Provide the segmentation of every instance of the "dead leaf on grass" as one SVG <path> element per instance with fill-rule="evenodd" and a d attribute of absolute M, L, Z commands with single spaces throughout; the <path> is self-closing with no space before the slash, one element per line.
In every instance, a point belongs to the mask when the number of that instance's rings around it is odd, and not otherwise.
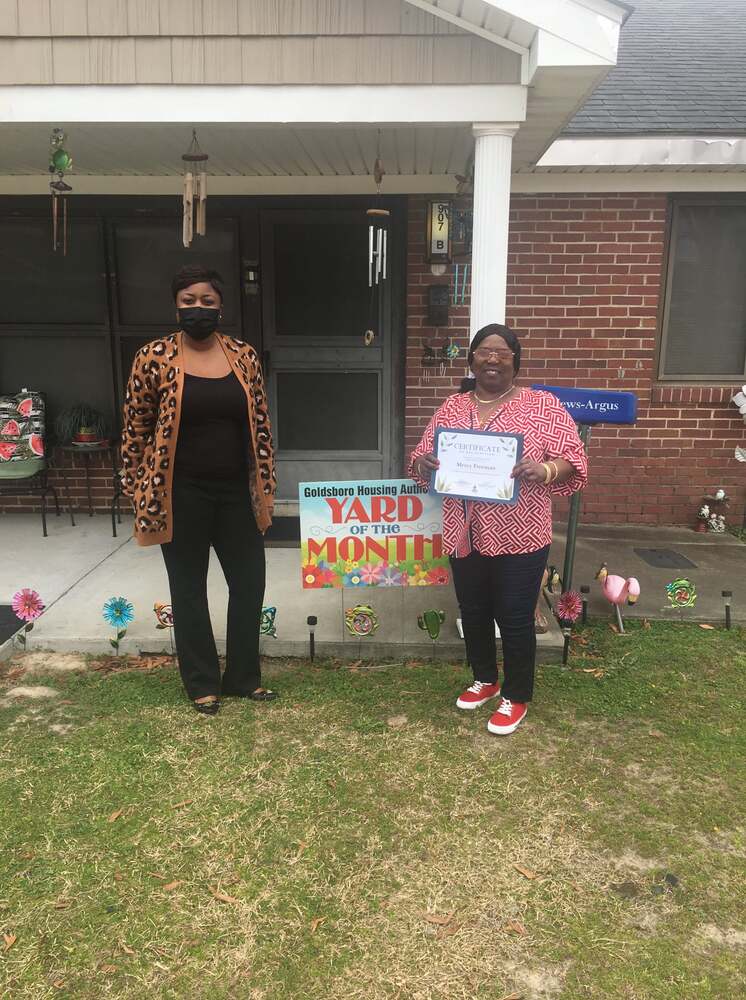
<path fill-rule="evenodd" d="M 525 926 L 519 921 L 515 920 L 511 920 L 504 925 L 504 929 L 508 932 L 523 936 L 527 934 Z"/>
<path fill-rule="evenodd" d="M 135 950 L 131 948 L 125 943 L 121 943 L 121 948 L 124 953 L 128 955 L 134 955 L 136 954 Z"/>
<path fill-rule="evenodd" d="M 664 733 L 658 730 L 654 729 L 649 731 L 648 736 L 655 738 L 660 739 L 664 738 Z"/>
<path fill-rule="evenodd" d="M 114 880 L 118 882 L 121 882 L 124 878 L 123 874 L 119 872 L 115 872 L 113 876 Z"/>
<path fill-rule="evenodd" d="M 405 715 L 398 715 L 387 718 L 387 725 L 394 730 L 399 730 L 405 727 L 408 721 L 408 717 Z"/>
<path fill-rule="evenodd" d="M 452 911 L 447 914 L 432 913 L 428 912 L 423 915 L 423 919 L 428 923 L 444 927 L 450 924 L 456 912 Z"/>
<path fill-rule="evenodd" d="M 183 880 L 175 880 L 170 882 L 163 885 L 162 887 L 164 891 L 170 892 L 174 890 L 183 883 Z"/>
<path fill-rule="evenodd" d="M 310 926 L 310 930 L 313 935 L 317 930 L 327 919 L 325 916 L 320 916 L 312 919 Z"/>
<path fill-rule="evenodd" d="M 642 628 L 648 630 L 652 628 L 652 626 L 649 620 L 645 618 L 644 620 L 643 618 Z"/>
<path fill-rule="evenodd" d="M 518 864 L 514 862 L 513 867 L 518 873 L 522 875 L 527 879 L 532 880 L 538 878 L 537 873 Z"/>
<path fill-rule="evenodd" d="M 123 809 L 118 809 L 110 814 L 107 819 L 107 822 L 111 824 L 116 821 L 119 817 L 123 815 Z"/>
<path fill-rule="evenodd" d="M 700 622 L 699 627 L 704 630 L 715 630 L 715 626 L 708 624 L 701 623 Z"/>
<path fill-rule="evenodd" d="M 53 903 L 53 908 L 59 910 L 63 910 L 68 908 L 71 906 L 71 902 L 66 899 L 60 899 Z"/>
<path fill-rule="evenodd" d="M 151 877 L 159 880 L 165 882 L 168 880 L 168 877 L 156 872 L 148 872 L 147 874 Z"/>
<path fill-rule="evenodd" d="M 65 980 L 63 979 L 58 979 L 53 982 L 53 987 L 57 989 L 61 989 L 64 988 L 65 984 Z"/>
<path fill-rule="evenodd" d="M 614 633 L 619 634 L 619 630 L 618 626 L 612 623 L 609 624 L 609 629 L 613 631 Z"/>
<path fill-rule="evenodd" d="M 456 934 L 462 925 L 456 922 L 452 922 L 445 926 L 439 928 L 436 934 L 436 939 L 439 940 Z"/>
<path fill-rule="evenodd" d="M 104 973 L 109 974 L 117 972 L 117 967 L 113 965 L 108 964 L 100 966 L 100 971 Z"/>
<path fill-rule="evenodd" d="M 186 806 L 193 803 L 194 800 L 190 798 L 191 799 L 186 799 L 179 802 L 173 805 L 173 809 L 178 809 Z"/>
<path fill-rule="evenodd" d="M 9 951 L 17 941 L 17 935 L 10 933 L 3 933 L 4 947 L 4 951 Z"/>
<path fill-rule="evenodd" d="M 240 903 L 240 900 L 210 886 L 210 892 L 213 896 L 213 897 L 222 902 L 234 904 Z"/>

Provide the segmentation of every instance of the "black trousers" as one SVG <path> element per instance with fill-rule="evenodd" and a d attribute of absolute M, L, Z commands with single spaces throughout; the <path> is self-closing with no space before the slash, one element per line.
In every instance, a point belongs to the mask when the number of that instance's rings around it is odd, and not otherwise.
<path fill-rule="evenodd" d="M 474 552 L 463 558 L 450 558 L 456 593 L 461 613 L 467 656 L 476 680 L 495 684 L 497 680 L 496 649 L 494 622 L 498 624 L 502 640 L 504 677 L 501 693 L 505 698 L 521 703 L 530 701 L 533 693 L 536 647 L 534 612 L 549 551 L 548 545 L 532 553 L 489 556 Z"/>
<path fill-rule="evenodd" d="M 229 588 L 226 667 L 222 680 L 222 694 L 246 696 L 261 685 L 259 658 L 259 628 L 265 584 L 265 562 L 263 538 L 256 525 L 251 505 L 248 483 L 212 481 L 175 477 L 173 488 L 173 540 L 161 546 L 168 576 L 174 620 L 174 633 L 180 671 L 187 694 L 192 699 L 221 693 L 220 667 L 208 609 L 207 581 L 210 547 L 214 548 Z"/>

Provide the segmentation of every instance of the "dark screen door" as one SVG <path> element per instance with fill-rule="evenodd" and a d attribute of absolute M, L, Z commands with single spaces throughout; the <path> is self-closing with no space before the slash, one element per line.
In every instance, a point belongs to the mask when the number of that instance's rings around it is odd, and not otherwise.
<path fill-rule="evenodd" d="M 390 297 L 386 281 L 371 293 L 368 283 L 368 231 L 365 210 L 327 211 L 311 210 L 262 212 L 263 319 L 264 363 L 271 404 L 278 473 L 278 498 L 296 501 L 299 481 L 381 478 L 390 475 L 391 402 Z M 366 347 L 365 334 L 370 327 L 377 333 L 372 345 Z"/>

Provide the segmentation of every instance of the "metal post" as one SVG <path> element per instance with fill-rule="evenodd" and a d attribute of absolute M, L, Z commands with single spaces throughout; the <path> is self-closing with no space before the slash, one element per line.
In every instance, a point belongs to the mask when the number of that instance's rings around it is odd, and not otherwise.
<path fill-rule="evenodd" d="M 571 499 L 568 523 L 564 565 L 562 579 L 563 592 L 566 592 L 572 588 L 572 579 L 574 564 L 577 530 L 579 519 L 582 491 L 575 492 Z M 579 436 L 587 453 L 591 426 L 582 423 L 579 427 Z"/>

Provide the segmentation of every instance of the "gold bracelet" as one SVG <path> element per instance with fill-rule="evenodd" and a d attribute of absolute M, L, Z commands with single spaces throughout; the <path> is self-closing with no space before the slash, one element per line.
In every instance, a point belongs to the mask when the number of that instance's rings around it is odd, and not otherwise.
<path fill-rule="evenodd" d="M 558 466 L 555 461 L 550 460 L 548 464 L 553 467 L 554 473 L 552 481 L 554 481 L 558 478 L 559 474 Z"/>
<path fill-rule="evenodd" d="M 552 480 L 552 469 L 548 463 L 542 463 L 542 466 L 545 471 L 544 485 L 549 485 Z"/>

